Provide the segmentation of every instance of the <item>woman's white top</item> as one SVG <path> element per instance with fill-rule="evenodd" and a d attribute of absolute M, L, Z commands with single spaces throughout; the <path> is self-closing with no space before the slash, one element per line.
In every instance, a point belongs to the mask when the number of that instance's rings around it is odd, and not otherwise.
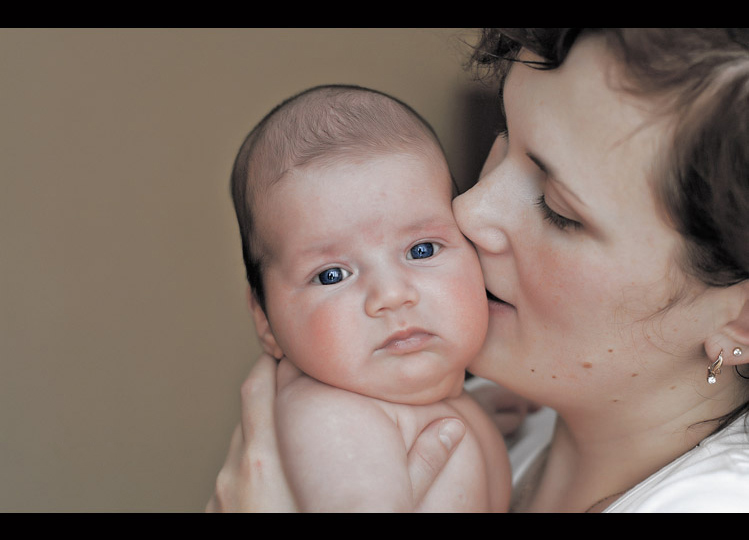
<path fill-rule="evenodd" d="M 661 469 L 628 491 L 606 509 L 606 513 L 731 512 L 749 513 L 749 418 L 745 414 L 720 431 L 706 438 L 697 446 Z M 521 436 L 514 442 L 508 444 L 513 472 L 513 484 L 521 477 L 550 442 L 556 414 L 548 408 L 528 417 Z"/>
<path fill-rule="evenodd" d="M 749 512 L 749 420 L 745 414 L 720 431 L 706 438 L 697 446 L 672 462 L 627 492 L 604 511 L 609 513 L 620 512 Z"/>
<path fill-rule="evenodd" d="M 612 513 L 659 512 L 749 512 L 749 414 L 740 417 L 718 432 L 704 439 L 701 443 L 631 489 L 608 507 L 604 512 Z M 513 486 L 523 476 L 549 444 L 553 434 L 556 414 L 552 409 L 545 408 L 527 417 L 519 432 L 506 440 L 513 473 Z M 490 382 L 483 380 L 472 380 L 467 389 Z"/>

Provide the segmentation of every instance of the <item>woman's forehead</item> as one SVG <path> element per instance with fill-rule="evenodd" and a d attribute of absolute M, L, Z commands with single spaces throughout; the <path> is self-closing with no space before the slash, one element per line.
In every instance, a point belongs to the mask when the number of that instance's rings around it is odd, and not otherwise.
<path fill-rule="evenodd" d="M 602 36 L 591 35 L 583 38 L 572 48 L 563 66 L 553 70 L 545 70 L 518 62 L 510 71 L 504 90 L 504 106 L 508 121 L 510 145 L 516 144 L 514 150 L 544 164 L 543 169 L 590 206 L 598 206 L 611 214 L 626 210 L 623 206 L 627 200 L 639 206 L 641 212 L 652 208 L 652 183 L 660 157 L 666 152 L 669 141 L 669 118 L 656 114 L 656 103 L 647 98 L 629 93 L 618 83 L 622 68 L 609 50 Z M 523 52 L 520 59 L 538 59 L 531 52 Z"/>

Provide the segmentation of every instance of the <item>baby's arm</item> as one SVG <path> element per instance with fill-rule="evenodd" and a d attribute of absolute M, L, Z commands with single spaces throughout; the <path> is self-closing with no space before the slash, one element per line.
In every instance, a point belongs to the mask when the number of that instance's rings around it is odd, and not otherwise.
<path fill-rule="evenodd" d="M 414 509 L 413 495 L 406 462 L 406 450 L 401 432 L 394 422 L 374 400 L 327 386 L 303 376 L 281 390 L 277 404 L 278 435 L 282 457 L 289 481 L 302 511 L 313 512 L 391 512 L 410 511 Z"/>
<path fill-rule="evenodd" d="M 473 438 L 466 438 L 469 442 L 474 439 L 480 449 L 481 459 L 475 456 L 467 458 L 474 461 L 477 470 L 472 473 L 477 475 L 472 482 L 473 486 L 485 485 L 487 496 L 487 510 L 491 512 L 506 512 L 509 507 L 511 492 L 511 470 L 509 458 L 503 436 L 493 421 L 476 401 L 469 394 L 465 393 L 458 398 L 450 401 L 467 425 L 467 429 Z M 464 470 L 459 475 L 460 479 L 471 475 Z M 470 448 L 464 441 L 460 447 Z M 457 451 L 452 461 L 456 461 L 458 455 Z"/>

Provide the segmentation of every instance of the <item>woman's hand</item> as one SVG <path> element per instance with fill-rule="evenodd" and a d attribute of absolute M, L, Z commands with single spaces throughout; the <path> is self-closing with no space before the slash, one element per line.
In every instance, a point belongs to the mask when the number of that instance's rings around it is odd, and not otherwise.
<path fill-rule="evenodd" d="M 294 497 L 283 471 L 275 430 L 274 411 L 274 402 L 276 394 L 276 361 L 267 354 L 259 358 L 241 389 L 242 418 L 233 435 L 227 458 L 217 477 L 215 492 L 205 510 L 209 512 L 293 512 L 298 510 Z M 420 501 L 434 481 L 465 434 L 465 425 L 459 420 L 452 417 L 434 421 L 421 432 L 408 455 L 408 465 L 415 501 Z"/>
<path fill-rule="evenodd" d="M 408 469 L 413 491 L 413 499 L 415 506 L 419 504 L 438 475 L 444 467 L 452 453 L 465 434 L 466 428 L 462 422 L 456 418 L 445 418 L 433 421 L 421 432 L 408 454 Z"/>
<path fill-rule="evenodd" d="M 241 423 L 235 430 L 231 441 L 227 458 L 217 477 L 215 493 L 207 505 L 206 512 L 292 512 L 297 510 L 293 495 L 283 472 L 276 437 L 274 419 L 274 401 L 276 393 L 276 362 L 270 355 L 263 355 L 257 361 L 241 388 Z"/>

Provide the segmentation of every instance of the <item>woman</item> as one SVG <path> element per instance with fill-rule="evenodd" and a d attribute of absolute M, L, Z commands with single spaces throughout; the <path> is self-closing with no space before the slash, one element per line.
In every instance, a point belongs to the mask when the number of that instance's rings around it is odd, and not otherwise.
<path fill-rule="evenodd" d="M 528 473 L 515 484 L 515 511 L 749 511 L 749 434 L 745 421 L 749 404 L 749 384 L 741 370 L 749 358 L 749 83 L 749 34 L 731 30 L 630 30 L 533 29 L 505 34 L 487 30 L 473 60 L 500 77 L 507 132 L 497 137 L 477 184 L 454 201 L 456 220 L 478 251 L 490 302 L 490 329 L 483 349 L 470 371 L 557 411 L 558 421 L 550 444 Z M 272 439 L 272 364 L 263 358 L 244 386 L 244 437 L 237 435 L 209 508 L 292 509 L 294 502 L 283 482 Z M 420 485 L 428 483 L 457 440 L 425 432 L 413 454 L 412 478 Z"/>

